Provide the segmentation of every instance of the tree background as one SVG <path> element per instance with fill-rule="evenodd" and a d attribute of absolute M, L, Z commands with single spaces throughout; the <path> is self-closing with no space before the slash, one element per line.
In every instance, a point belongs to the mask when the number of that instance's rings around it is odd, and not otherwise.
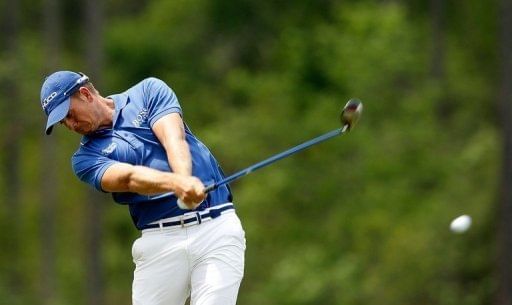
<path fill-rule="evenodd" d="M 218 0 L 89 1 L 35 0 L 30 1 L 0 0 L 0 205 L 0 304 L 96 305 L 131 304 L 131 243 L 138 235 L 126 209 L 77 180 L 71 170 L 70 156 L 78 148 L 78 136 L 57 127 L 51 137 L 44 136 L 45 117 L 40 108 L 39 93 L 44 76 L 56 70 L 84 71 L 103 95 L 121 92 L 147 76 L 158 76 L 177 92 L 187 124 L 210 147 L 228 174 L 287 148 L 339 126 L 338 113 L 347 100 L 356 96 L 364 102 L 365 112 L 359 125 L 348 135 L 321 144 L 232 184 L 237 211 L 244 225 L 247 240 L 246 269 L 237 304 L 451 305 L 512 304 L 511 270 L 512 240 L 512 122 L 512 6 L 510 1 L 396 0 L 298 0 L 294 1 Z M 473 226 L 466 234 L 456 235 L 447 230 L 451 220 L 464 213 L 473 216 Z"/>

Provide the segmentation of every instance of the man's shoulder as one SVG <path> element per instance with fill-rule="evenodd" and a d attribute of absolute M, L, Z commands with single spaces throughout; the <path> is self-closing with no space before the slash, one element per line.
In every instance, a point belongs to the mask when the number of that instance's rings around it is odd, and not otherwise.
<path fill-rule="evenodd" d="M 162 80 L 162 79 L 155 77 L 151 76 L 153 77 L 149 77 L 145 78 L 139 82 L 134 85 L 129 89 L 126 91 L 144 89 L 156 87 L 168 87 L 167 83 Z"/>
<path fill-rule="evenodd" d="M 121 93 L 112 95 L 110 96 L 123 96 L 131 98 L 137 100 L 143 97 L 147 97 L 156 94 L 159 92 L 168 91 L 172 91 L 168 84 L 162 80 L 156 77 L 147 77 L 137 83 L 129 88 L 125 91 Z"/>

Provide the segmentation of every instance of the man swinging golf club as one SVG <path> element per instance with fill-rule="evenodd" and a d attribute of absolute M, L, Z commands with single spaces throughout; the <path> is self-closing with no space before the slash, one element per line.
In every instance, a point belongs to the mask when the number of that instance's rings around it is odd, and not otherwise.
<path fill-rule="evenodd" d="M 207 147 L 194 136 L 183 120 L 183 113 L 175 93 L 161 80 L 154 78 L 145 79 L 124 92 L 104 97 L 97 91 L 86 75 L 69 71 L 58 71 L 46 78 L 41 89 L 41 106 L 48 117 L 45 134 L 50 134 L 54 126 L 58 123 L 83 136 L 78 149 L 72 158 L 73 169 L 78 178 L 103 192 L 110 192 L 117 203 L 128 205 L 134 225 L 141 231 L 141 236 L 133 244 L 132 253 L 135 266 L 132 295 L 134 305 L 182 305 L 190 295 L 192 305 L 226 305 L 235 304 L 244 269 L 245 236 L 239 219 L 234 211 L 231 192 L 227 185 L 219 186 L 206 194 L 204 185 L 222 180 L 224 176 L 217 162 Z M 178 198 L 187 209 L 180 209 L 177 203 Z"/>

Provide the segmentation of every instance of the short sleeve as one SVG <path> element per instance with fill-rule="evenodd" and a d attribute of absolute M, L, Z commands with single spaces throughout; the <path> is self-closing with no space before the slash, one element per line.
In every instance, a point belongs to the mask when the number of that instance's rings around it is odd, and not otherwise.
<path fill-rule="evenodd" d="M 104 192 L 101 187 L 101 182 L 103 175 L 108 168 L 112 165 L 119 162 L 108 158 L 96 152 L 88 151 L 84 149 L 81 149 L 75 153 L 72 158 L 72 167 L 75 174 L 80 180 L 94 187 L 98 190 Z"/>
<path fill-rule="evenodd" d="M 151 128 L 155 122 L 162 117 L 170 113 L 178 113 L 182 116 L 182 111 L 177 97 L 173 90 L 164 82 L 156 78 L 149 78 L 145 80 L 145 90 L 146 104 L 148 111 L 148 121 Z"/>

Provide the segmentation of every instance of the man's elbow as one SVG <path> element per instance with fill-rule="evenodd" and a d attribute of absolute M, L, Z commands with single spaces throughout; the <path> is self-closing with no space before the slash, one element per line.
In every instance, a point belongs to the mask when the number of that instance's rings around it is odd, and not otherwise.
<path fill-rule="evenodd" d="M 104 191 L 111 192 L 126 192 L 131 191 L 133 183 L 133 177 L 135 172 L 133 166 L 125 164 L 117 164 L 106 170 L 101 182 L 101 186 Z"/>

